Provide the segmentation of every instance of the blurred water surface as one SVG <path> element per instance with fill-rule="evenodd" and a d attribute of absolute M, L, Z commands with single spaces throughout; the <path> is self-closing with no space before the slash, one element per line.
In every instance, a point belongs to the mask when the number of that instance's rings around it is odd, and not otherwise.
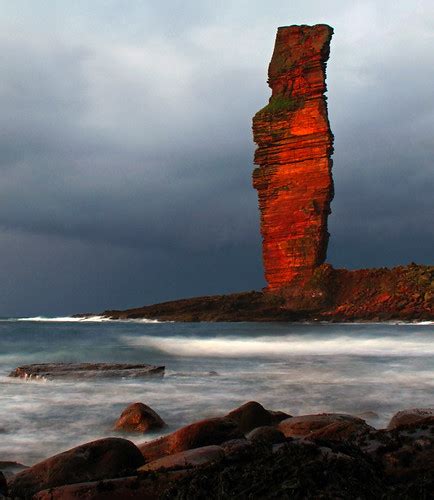
<path fill-rule="evenodd" d="M 76 321 L 66 318 L 56 321 L 38 318 L 29 321 L 0 319 L 0 460 L 15 460 L 28 464 L 92 439 L 113 435 L 112 425 L 124 407 L 139 400 L 155 409 L 169 425 L 169 431 L 203 417 L 221 415 L 248 400 L 257 400 L 270 409 L 282 410 L 294 415 L 327 411 L 357 414 L 371 411 L 368 422 L 377 427 L 385 425 L 392 414 L 401 409 L 418 406 L 434 406 L 434 326 L 430 324 L 303 324 L 277 323 L 169 323 Z M 8 373 L 18 365 L 43 362 L 87 362 L 138 362 L 166 365 L 166 376 L 161 379 L 122 379 L 66 381 L 26 381 L 7 378 Z M 150 436 L 128 435 L 133 441 L 139 442 L 159 436 L 155 434 Z"/>

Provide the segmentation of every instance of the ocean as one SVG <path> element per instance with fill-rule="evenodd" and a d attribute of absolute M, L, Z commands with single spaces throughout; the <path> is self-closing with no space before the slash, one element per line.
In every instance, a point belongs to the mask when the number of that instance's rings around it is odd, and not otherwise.
<path fill-rule="evenodd" d="M 249 400 L 256 400 L 269 409 L 284 411 L 294 415 L 323 412 L 341 412 L 365 416 L 370 425 L 384 427 L 395 412 L 405 408 L 434 406 L 434 324 L 303 324 L 281 323 L 180 323 L 136 321 L 114 322 L 95 318 L 91 321 L 81 321 L 71 318 L 0 319 L 0 460 L 11 460 L 30 465 L 47 457 L 93 439 L 118 435 L 111 428 L 121 412 L 130 403 L 140 401 L 153 407 L 168 424 L 167 432 L 202 418 L 221 415 Z M 26 381 L 7 377 L 11 369 L 24 364 L 46 362 L 126 362 L 166 365 L 165 378 L 41 381 Z M 142 442 L 160 435 L 156 433 L 149 435 L 122 435 L 136 442 Z"/>

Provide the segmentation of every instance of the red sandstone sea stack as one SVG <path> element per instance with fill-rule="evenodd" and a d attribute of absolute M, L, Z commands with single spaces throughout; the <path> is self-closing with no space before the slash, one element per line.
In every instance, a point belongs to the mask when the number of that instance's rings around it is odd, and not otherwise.
<path fill-rule="evenodd" d="M 263 259 L 268 291 L 276 291 L 291 285 L 302 286 L 312 276 L 314 269 L 325 261 L 328 241 L 327 220 L 333 195 L 332 165 L 333 139 L 328 120 L 325 93 L 326 66 L 333 29 L 327 25 L 282 27 L 278 29 L 275 46 L 268 73 L 268 83 L 273 92 L 268 104 L 253 117 L 253 133 L 257 148 L 255 155 L 256 168 L 253 175 L 253 184 L 258 192 L 263 242 Z"/>
<path fill-rule="evenodd" d="M 332 163 L 333 137 L 327 116 L 326 87 L 326 69 L 333 29 L 328 25 L 279 27 L 268 73 L 268 82 L 272 92 L 269 103 L 253 117 L 253 135 L 257 145 L 253 183 L 258 193 L 263 243 L 263 258 L 267 287 L 261 292 L 248 292 L 225 295 L 198 297 L 145 306 L 124 311 L 107 310 L 101 315 L 115 319 L 143 318 L 177 321 L 296 321 L 303 320 L 348 321 L 377 321 L 396 320 L 417 321 L 434 319 L 434 266 L 413 264 L 391 268 L 351 270 L 335 269 L 325 262 L 328 242 L 327 220 L 333 195 Z"/>

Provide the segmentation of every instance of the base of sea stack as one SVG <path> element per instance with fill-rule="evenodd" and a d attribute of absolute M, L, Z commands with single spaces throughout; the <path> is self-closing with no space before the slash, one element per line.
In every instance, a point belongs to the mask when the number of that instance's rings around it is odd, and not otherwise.
<path fill-rule="evenodd" d="M 199 297 L 168 302 L 121 311 L 117 310 L 105 311 L 102 315 L 109 318 L 122 320 L 143 318 L 170 321 L 192 322 L 245 321 L 263 322 L 270 321 L 327 321 L 334 322 L 371 321 L 434 321 L 434 266 L 412 264 L 393 268 L 366 269 L 352 271 L 334 268 L 326 263 L 316 269 L 311 278 L 303 287 L 296 285 L 287 288 L 278 293 L 260 292 L 255 291 L 223 295 Z"/>

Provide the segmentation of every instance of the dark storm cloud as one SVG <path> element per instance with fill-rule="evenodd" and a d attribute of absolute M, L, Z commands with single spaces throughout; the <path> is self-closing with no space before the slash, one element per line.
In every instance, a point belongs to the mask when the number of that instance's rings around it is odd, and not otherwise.
<path fill-rule="evenodd" d="M 182 296 L 257 288 L 263 286 L 256 195 L 251 186 L 252 157 L 251 116 L 266 103 L 269 93 L 264 80 L 278 24 L 327 22 L 335 27 L 328 77 L 330 117 L 335 139 L 334 171 L 336 192 L 330 226 L 332 237 L 328 259 L 337 266 L 369 266 L 433 260 L 433 138 L 434 106 L 432 38 L 432 8 L 427 1 L 410 7 L 404 2 L 386 2 L 381 10 L 372 2 L 349 6 L 337 1 L 325 8 L 320 2 L 274 2 L 273 10 L 259 2 L 188 3 L 168 2 L 161 5 L 132 1 L 127 12 L 123 2 L 77 2 L 68 8 L 42 1 L 37 12 L 32 2 L 22 1 L 5 5 L 1 34 L 0 134 L 0 278 L 6 290 L 0 300 L 0 314 L 62 313 L 139 304 Z"/>

